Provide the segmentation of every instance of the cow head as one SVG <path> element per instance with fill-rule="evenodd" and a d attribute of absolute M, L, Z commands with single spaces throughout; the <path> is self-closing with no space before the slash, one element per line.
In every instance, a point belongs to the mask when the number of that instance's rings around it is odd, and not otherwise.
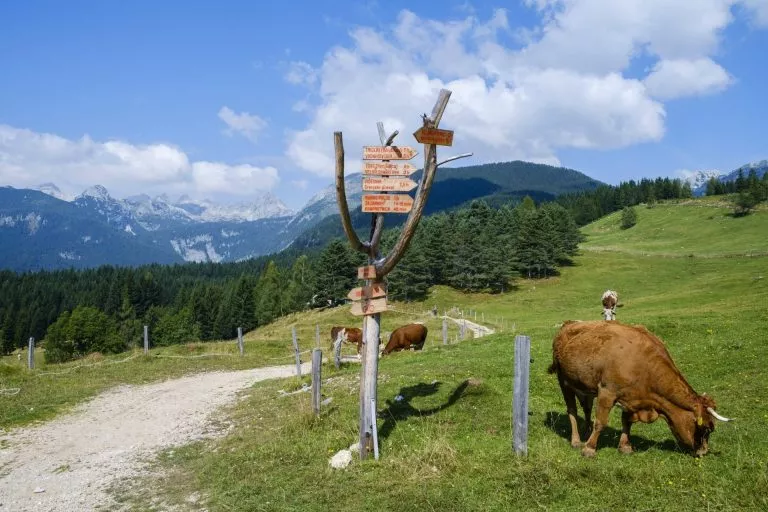
<path fill-rule="evenodd" d="M 715 430 L 715 419 L 726 422 L 732 420 L 717 413 L 715 401 L 705 393 L 696 397 L 694 405 L 694 410 L 692 412 L 686 411 L 688 417 L 685 422 L 675 434 L 679 442 L 694 453 L 696 457 L 704 456 L 708 451 L 708 442 L 710 434 Z"/>
<path fill-rule="evenodd" d="M 602 315 L 604 320 L 615 320 L 616 316 L 615 315 L 615 310 L 612 308 L 603 308 L 603 310 Z"/>

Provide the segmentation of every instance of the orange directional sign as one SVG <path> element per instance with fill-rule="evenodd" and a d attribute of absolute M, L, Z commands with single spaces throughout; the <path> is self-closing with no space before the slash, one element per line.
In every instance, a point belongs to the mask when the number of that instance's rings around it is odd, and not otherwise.
<path fill-rule="evenodd" d="M 364 162 L 363 167 L 363 173 L 366 175 L 393 176 L 409 176 L 417 170 L 417 168 L 408 162 L 400 164 L 385 162 Z"/>
<path fill-rule="evenodd" d="M 382 297 L 353 303 L 351 307 L 351 312 L 353 315 L 360 316 L 371 315 L 387 311 L 387 302 L 385 297 Z"/>
<path fill-rule="evenodd" d="M 376 271 L 373 265 L 361 267 L 358 268 L 358 279 L 376 279 Z"/>
<path fill-rule="evenodd" d="M 451 130 L 446 130 L 434 128 L 420 127 L 413 135 L 419 143 L 426 144 L 432 144 L 446 146 L 452 146 L 454 132 Z"/>
<path fill-rule="evenodd" d="M 377 298 L 386 296 L 387 291 L 384 283 L 376 282 L 370 286 L 353 288 L 348 294 L 347 297 L 353 301 L 366 299 Z"/>
<path fill-rule="evenodd" d="M 411 211 L 414 201 L 410 196 L 403 194 L 393 195 L 377 194 L 362 195 L 362 212 L 367 213 L 407 213 Z"/>
<path fill-rule="evenodd" d="M 363 191 L 397 192 L 407 192 L 417 187 L 417 183 L 409 178 L 381 178 L 376 177 L 372 178 L 364 178 L 362 187 Z"/>
<path fill-rule="evenodd" d="M 411 147 L 403 146 L 363 146 L 363 160 L 409 160 L 416 156 L 419 153 Z"/>

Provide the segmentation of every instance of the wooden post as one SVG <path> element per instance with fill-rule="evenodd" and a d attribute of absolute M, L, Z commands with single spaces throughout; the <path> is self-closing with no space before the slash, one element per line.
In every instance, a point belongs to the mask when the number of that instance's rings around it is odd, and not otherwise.
<path fill-rule="evenodd" d="M 319 416 L 320 412 L 321 382 L 322 352 L 321 348 L 315 348 L 312 353 L 312 403 L 313 411 L 316 416 Z"/>
<path fill-rule="evenodd" d="M 363 196 L 363 211 L 377 212 L 372 216 L 370 237 L 367 243 L 362 243 L 353 226 L 346 196 L 344 176 L 344 153 L 342 132 L 334 132 L 336 189 L 342 227 L 353 249 L 368 256 L 369 266 L 373 266 L 375 275 L 365 274 L 365 286 L 368 290 L 374 282 L 383 280 L 402 258 L 406 252 L 422 216 L 438 167 L 442 164 L 471 154 L 460 155 L 437 163 L 436 145 L 451 145 L 453 132 L 437 129 L 452 92 L 442 89 L 430 116 L 423 115 L 423 127 L 413 134 L 417 141 L 424 144 L 424 165 L 422 175 L 415 198 L 407 205 L 410 210 L 396 242 L 388 255 L 381 257 L 379 245 L 383 228 L 383 211 L 389 211 L 398 202 L 402 204 L 409 203 L 398 196 L 387 202 L 388 207 L 376 206 L 376 196 Z M 376 410 L 379 343 L 381 328 L 380 312 L 368 311 L 363 313 L 363 336 L 362 365 L 360 377 L 359 435 L 360 458 L 365 460 L 372 451 L 376 456 L 375 435 L 375 414 Z M 390 148 L 397 133 L 397 130 L 387 137 L 382 123 L 378 122 L 377 126 L 382 147 L 372 150 L 364 149 L 364 158 L 367 150 L 367 159 L 377 160 L 376 155 L 385 156 L 383 166 L 388 169 L 387 160 L 412 158 L 416 154 L 412 148 L 401 146 L 396 149 Z M 391 172 L 384 175 L 397 175 Z M 372 205 L 366 210 L 366 204 Z"/>
<path fill-rule="evenodd" d="M 460 339 L 463 341 L 465 339 L 466 327 L 466 320 L 462 320 L 462 322 L 460 326 Z"/>
<path fill-rule="evenodd" d="M 144 331 L 143 329 L 144 339 L 144 354 L 148 354 L 149 350 L 149 348 L 148 325 L 144 325 Z"/>
<path fill-rule="evenodd" d="M 35 349 L 35 341 L 34 337 L 30 337 L 28 341 L 28 369 L 34 369 L 35 367 L 34 353 Z"/>
<path fill-rule="evenodd" d="M 377 412 L 375 400 L 372 399 L 370 406 L 371 422 L 371 426 L 373 445 L 374 456 L 375 460 L 379 459 L 378 439 L 377 426 Z"/>
<path fill-rule="evenodd" d="M 448 343 L 448 332 L 447 319 L 443 317 L 442 328 L 443 345 L 447 345 Z"/>
<path fill-rule="evenodd" d="M 315 335 L 316 347 L 318 349 L 322 348 L 320 346 L 320 328 L 319 324 L 316 324 L 316 331 Z"/>
<path fill-rule="evenodd" d="M 334 343 L 334 360 L 335 368 L 338 369 L 340 368 L 341 358 L 341 350 L 342 342 L 338 336 Z"/>
<path fill-rule="evenodd" d="M 521 335 L 515 336 L 513 399 L 513 447 L 516 454 L 527 454 L 528 418 L 529 377 L 530 359 L 530 337 Z"/>
<path fill-rule="evenodd" d="M 242 331 L 242 327 L 238 327 L 237 329 L 238 337 L 238 347 L 241 358 L 244 354 L 244 345 Z"/>
<path fill-rule="evenodd" d="M 301 375 L 301 362 L 300 358 L 298 342 L 297 338 L 296 329 L 294 325 L 292 328 L 292 341 L 295 355 L 296 367 L 296 374 L 300 379 Z"/>

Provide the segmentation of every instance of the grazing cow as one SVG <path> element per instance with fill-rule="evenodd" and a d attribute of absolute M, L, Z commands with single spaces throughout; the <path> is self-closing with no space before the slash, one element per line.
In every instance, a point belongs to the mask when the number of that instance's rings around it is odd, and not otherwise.
<path fill-rule="evenodd" d="M 392 352 L 407 349 L 412 346 L 417 350 L 422 350 L 426 340 L 428 330 L 425 325 L 418 323 L 414 323 L 399 327 L 393 331 L 386 346 L 382 351 L 382 355 L 386 355 Z"/>
<path fill-rule="evenodd" d="M 332 343 L 331 350 L 333 350 L 333 346 L 340 335 L 342 337 L 342 341 L 357 345 L 357 353 L 360 354 L 362 343 L 362 332 L 360 328 L 338 326 L 334 326 L 331 330 L 331 335 Z"/>
<path fill-rule="evenodd" d="M 603 294 L 601 298 L 602 303 L 603 307 L 603 318 L 606 320 L 615 320 L 616 312 L 615 310 L 618 305 L 618 295 L 616 291 L 610 290 L 606 290 Z"/>
<path fill-rule="evenodd" d="M 642 326 L 602 321 L 578 322 L 566 321 L 553 340 L 553 362 L 547 372 L 556 374 L 564 397 L 571 426 L 571 446 L 581 446 L 577 423 L 576 397 L 581 404 L 588 429 L 594 397 L 598 399 L 593 431 L 582 448 L 582 456 L 594 456 L 599 434 L 608 421 L 610 409 L 617 403 L 622 410 L 622 431 L 619 443 L 620 453 L 631 453 L 630 428 L 634 422 L 652 423 L 660 416 L 666 420 L 678 443 L 699 457 L 708 451 L 708 440 L 715 427 L 714 420 L 731 421 L 717 413 L 715 401 L 705 394 L 698 395 L 679 371 L 662 341 Z"/>

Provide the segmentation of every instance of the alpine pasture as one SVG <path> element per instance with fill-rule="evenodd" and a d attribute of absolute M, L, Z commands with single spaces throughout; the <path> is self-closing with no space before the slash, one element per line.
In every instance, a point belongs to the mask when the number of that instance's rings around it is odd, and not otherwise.
<path fill-rule="evenodd" d="M 620 211 L 583 228 L 587 238 L 573 266 L 564 268 L 560 276 L 544 280 L 519 280 L 517 289 L 504 295 L 465 294 L 437 286 L 424 304 L 409 305 L 426 313 L 432 307 L 474 309 L 489 318 L 504 316 L 515 323 L 516 332 L 532 336 L 528 457 L 515 457 L 511 447 L 511 409 L 514 332 L 508 331 L 444 347 L 435 339 L 440 330 L 432 327 L 425 351 L 390 354 L 380 362 L 379 409 L 380 461 L 354 461 L 344 470 L 331 470 L 327 459 L 357 439 L 359 365 L 348 365 L 338 372 L 324 368 L 323 394 L 333 399 L 317 419 L 311 415 L 309 393 L 282 396 L 286 382 L 270 381 L 255 384 L 242 401 L 222 412 L 235 423 L 231 434 L 221 440 L 200 442 L 161 454 L 156 461 L 158 474 L 139 482 L 125 482 L 113 491 L 136 509 L 161 510 L 176 504 L 190 509 L 202 504 L 209 510 L 358 510 L 364 507 L 385 510 L 681 510 L 764 510 L 768 505 L 768 444 L 763 436 L 768 423 L 765 332 L 768 327 L 765 240 L 768 212 L 760 209 L 748 217 L 734 218 L 729 209 L 706 199 L 637 208 L 638 224 L 629 230 L 620 230 Z M 624 305 L 617 314 L 618 321 L 643 324 L 664 340 L 678 367 L 697 392 L 706 392 L 716 399 L 719 412 L 735 420 L 719 424 L 710 439 L 710 453 L 698 459 L 680 451 L 665 421 L 636 425 L 631 432 L 635 454 L 622 456 L 617 450 L 621 416 L 615 409 L 600 439 L 598 457 L 586 460 L 568 442 L 569 426 L 562 397 L 555 379 L 545 371 L 551 360 L 552 337 L 564 319 L 599 319 L 599 296 L 607 288 L 618 290 Z M 255 348 L 294 323 L 309 332 L 318 318 L 315 313 L 284 318 L 253 333 Z M 342 307 L 325 313 L 330 321 L 352 320 Z M 402 321 L 395 312 L 384 314 L 385 332 Z"/>

